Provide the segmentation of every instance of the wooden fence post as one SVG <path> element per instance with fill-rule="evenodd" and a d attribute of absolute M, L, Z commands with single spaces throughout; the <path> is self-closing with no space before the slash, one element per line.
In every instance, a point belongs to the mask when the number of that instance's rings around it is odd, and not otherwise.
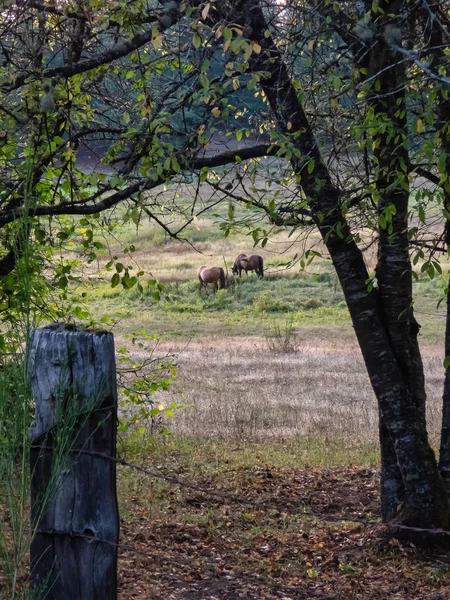
<path fill-rule="evenodd" d="M 33 330 L 29 345 L 28 373 L 36 406 L 36 419 L 30 429 L 31 453 L 31 518 L 34 535 L 31 546 L 31 567 L 32 583 L 40 598 L 47 600 L 112 600 L 117 599 L 117 547 L 119 536 L 119 519 L 116 489 L 116 463 L 97 454 L 114 458 L 116 450 L 117 400 L 114 342 L 112 333 L 58 325 Z"/>

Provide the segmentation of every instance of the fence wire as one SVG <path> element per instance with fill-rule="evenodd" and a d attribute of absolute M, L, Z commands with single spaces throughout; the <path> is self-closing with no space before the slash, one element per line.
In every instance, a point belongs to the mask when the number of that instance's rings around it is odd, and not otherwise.
<path fill-rule="evenodd" d="M 75 452 L 86 454 L 114 462 L 118 464 L 145 474 L 150 477 L 161 480 L 188 490 L 195 491 L 214 498 L 220 499 L 230 504 L 238 504 L 250 506 L 261 510 L 298 515 L 306 517 L 310 517 L 327 522 L 349 522 L 357 523 L 366 527 L 382 527 L 391 530 L 401 530 L 420 533 L 427 533 L 435 535 L 450 535 L 450 530 L 446 530 L 441 528 L 424 528 L 393 523 L 386 523 L 343 514 L 339 516 L 323 513 L 316 512 L 310 509 L 306 509 L 290 506 L 256 501 L 233 494 L 228 494 L 215 489 L 206 488 L 195 484 L 183 481 L 175 477 L 151 470 L 141 465 L 137 465 L 129 462 L 121 458 L 114 457 L 101 453 L 84 450 L 76 450 Z"/>
<path fill-rule="evenodd" d="M 228 504 L 234 504 L 252 507 L 259 510 L 290 514 L 332 523 L 354 523 L 362 527 L 381 528 L 391 532 L 397 530 L 422 534 L 443 535 L 450 535 L 450 530 L 415 527 L 392 523 L 384 523 L 351 515 L 342 514 L 338 516 L 297 507 L 257 501 L 233 494 L 229 494 L 216 489 L 207 488 L 148 468 L 144 466 L 131 463 L 122 458 L 114 457 L 103 453 L 80 449 L 73 449 L 72 454 L 86 454 L 101 459 L 111 461 L 126 468 L 131 469 L 157 480 L 222 501 Z M 133 545 L 126 543 L 107 540 L 90 534 L 62 531 L 51 529 L 38 528 L 36 533 L 53 536 L 59 535 L 71 538 L 84 539 L 89 542 L 103 544 L 116 548 L 120 556 L 128 552 L 143 557 L 179 568 L 203 569 L 211 574 L 211 578 L 225 578 L 237 584 L 251 584 L 257 586 L 265 586 L 273 592 L 278 593 L 295 595 L 296 600 L 342 600 L 337 595 L 330 596 L 325 590 L 317 589 L 307 586 L 303 582 L 301 586 L 283 584 L 268 576 L 257 576 L 220 569 L 219 565 L 207 559 L 196 560 L 179 557 L 174 558 L 162 553 L 143 547 L 138 541 Z M 42 449 L 52 449 L 47 446 L 38 446 Z M 348 535 L 352 534 L 352 530 L 348 530 Z M 354 531 L 360 531 L 358 526 Z"/>

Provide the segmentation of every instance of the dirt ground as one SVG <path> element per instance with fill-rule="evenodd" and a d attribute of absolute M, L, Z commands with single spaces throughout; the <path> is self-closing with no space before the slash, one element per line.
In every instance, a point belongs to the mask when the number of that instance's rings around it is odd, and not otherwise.
<path fill-rule="evenodd" d="M 165 514 L 152 514 L 139 496 L 131 497 L 127 505 L 128 517 L 122 524 L 122 546 L 119 563 L 119 598 L 185 600 L 253 599 L 258 600 L 333 600 L 383 600 L 392 599 L 415 600 L 448 600 L 450 593 L 449 553 L 441 551 L 425 556 L 411 543 L 401 544 L 388 535 L 383 527 L 352 523 L 341 518 L 372 521 L 377 519 L 378 495 L 376 470 L 354 467 L 330 470 L 304 469 L 278 469 L 262 464 L 244 469 L 230 469 L 222 490 L 248 499 L 284 507 L 287 512 L 296 507 L 307 512 L 311 509 L 317 517 L 303 516 L 218 501 L 196 491 L 181 492 L 176 489 L 167 489 L 167 509 Z"/>

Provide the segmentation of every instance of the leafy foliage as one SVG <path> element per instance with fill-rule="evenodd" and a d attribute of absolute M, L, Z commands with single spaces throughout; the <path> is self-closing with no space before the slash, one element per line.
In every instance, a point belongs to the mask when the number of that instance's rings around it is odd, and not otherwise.
<path fill-rule="evenodd" d="M 158 397 L 156 392 L 167 391 L 175 380 L 176 372 L 175 357 L 167 354 L 162 358 L 157 355 L 158 339 L 154 336 L 148 335 L 146 331 L 142 331 L 132 335 L 126 334 L 124 339 L 130 339 L 133 346 L 146 354 L 146 358 L 139 360 L 133 355 L 132 351 L 124 347 L 118 349 L 119 366 L 118 375 L 119 393 L 122 399 L 120 404 L 124 409 L 123 414 L 120 418 L 121 431 L 125 431 L 132 425 L 139 425 L 138 431 L 141 435 L 147 432 L 147 424 L 150 423 L 151 431 L 156 430 L 162 433 L 171 433 L 167 428 L 163 426 L 165 419 L 173 417 L 176 410 L 185 408 L 184 403 L 171 402 L 167 407 Z M 147 345 L 153 342 L 153 348 Z"/>

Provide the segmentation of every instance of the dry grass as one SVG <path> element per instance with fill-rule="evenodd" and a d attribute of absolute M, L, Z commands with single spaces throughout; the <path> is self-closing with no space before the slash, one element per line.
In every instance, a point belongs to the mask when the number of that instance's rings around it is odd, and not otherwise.
<path fill-rule="evenodd" d="M 300 342 L 297 353 L 274 353 L 269 350 L 266 340 L 259 338 L 200 339 L 191 341 L 187 347 L 178 342 L 170 344 L 171 352 L 179 351 L 177 387 L 188 404 L 194 406 L 178 414 L 170 424 L 173 433 L 181 435 L 234 437 L 242 440 L 296 436 L 320 437 L 326 440 L 343 439 L 372 443 L 377 441 L 378 410 L 376 402 L 359 349 L 349 332 L 347 338 L 328 342 L 319 339 Z M 427 379 L 429 431 L 434 442 L 438 439 L 441 414 L 441 398 L 443 379 L 442 359 L 434 347 L 424 349 L 424 360 Z M 181 398 L 175 389 L 158 395 L 157 400 L 166 405 Z M 163 345 L 160 350 L 170 348 Z"/>

